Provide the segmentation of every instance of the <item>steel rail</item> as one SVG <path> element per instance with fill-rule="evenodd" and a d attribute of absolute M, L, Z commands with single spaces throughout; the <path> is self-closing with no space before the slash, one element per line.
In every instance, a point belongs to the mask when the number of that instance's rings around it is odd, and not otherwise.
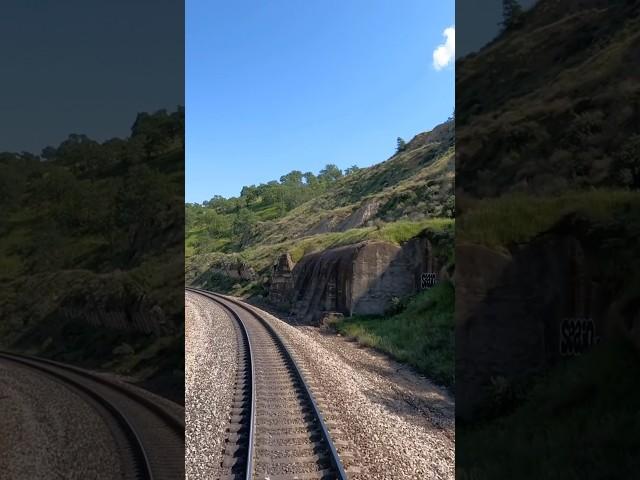
<path fill-rule="evenodd" d="M 50 362 L 28 356 L 4 352 L 0 352 L 0 358 L 27 366 L 29 368 L 40 371 L 48 375 L 56 378 L 82 392 L 91 398 L 110 413 L 125 434 L 132 452 L 137 469 L 136 474 L 139 478 L 146 480 L 153 480 L 154 476 L 147 453 L 140 437 L 134 426 L 124 413 L 115 405 L 86 385 L 65 375 L 44 366 Z M 59 364 L 55 365 L 62 369 Z"/>
<path fill-rule="evenodd" d="M 8 355 L 26 360 L 49 365 L 60 369 L 69 371 L 106 386 L 119 392 L 150 410 L 165 423 L 170 426 L 173 431 L 184 439 L 185 433 L 185 426 L 184 419 L 180 419 L 175 416 L 147 397 L 125 386 L 107 379 L 102 376 L 72 365 L 66 364 L 52 360 L 18 353 L 0 351 L 0 355 Z"/>
<path fill-rule="evenodd" d="M 340 460 L 339 455 L 331 437 L 319 408 L 304 377 L 291 352 L 281 337 L 269 322 L 251 308 L 236 300 L 217 293 L 191 287 L 186 287 L 186 289 L 202 295 L 209 298 L 233 313 L 234 318 L 246 329 L 239 316 L 227 305 L 222 301 L 228 302 L 246 311 L 262 324 L 276 342 L 284 351 L 285 355 L 292 365 L 294 373 L 302 386 L 306 397 L 312 407 L 314 415 L 318 420 L 318 424 L 320 425 L 323 438 L 330 451 L 330 457 L 333 468 L 336 470 L 338 480 L 347 480 L 347 474 Z M 252 480 L 249 475 L 246 480 Z M 256 414 L 252 413 L 252 420 Z M 253 436 L 251 436 L 251 443 L 253 443 Z"/>
<path fill-rule="evenodd" d="M 255 439 L 256 407 L 256 400 L 255 369 L 255 365 L 251 343 L 249 339 L 249 335 L 246 327 L 236 312 L 227 306 L 219 303 L 227 311 L 233 316 L 238 323 L 247 345 L 249 356 L 249 366 L 251 378 L 250 421 L 249 430 L 247 458 L 247 463 L 245 475 L 245 480 L 252 480 L 253 476 L 253 459 Z"/>
<path fill-rule="evenodd" d="M 246 342 L 249 360 L 249 367 L 251 379 L 250 402 L 250 420 L 247 453 L 247 463 L 244 476 L 245 480 L 252 480 L 253 474 L 253 457 L 255 438 L 256 399 L 255 370 L 255 366 L 252 348 L 247 329 L 245 325 L 237 313 L 227 306 L 219 302 L 216 302 L 235 319 Z M 212 300 L 217 301 L 207 294 L 210 293 L 203 290 L 190 288 L 185 289 L 192 291 Z"/>

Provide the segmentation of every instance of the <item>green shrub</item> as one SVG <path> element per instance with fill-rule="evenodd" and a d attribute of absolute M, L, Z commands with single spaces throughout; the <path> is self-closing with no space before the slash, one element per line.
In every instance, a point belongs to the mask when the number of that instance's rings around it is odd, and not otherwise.
<path fill-rule="evenodd" d="M 354 316 L 337 322 L 336 327 L 341 334 L 355 339 L 362 344 L 384 351 L 400 361 L 408 363 L 433 380 L 446 386 L 454 386 L 455 355 L 454 344 L 454 288 L 450 283 L 444 282 L 431 289 L 420 293 L 406 302 L 406 308 L 398 313 L 388 316 Z"/>

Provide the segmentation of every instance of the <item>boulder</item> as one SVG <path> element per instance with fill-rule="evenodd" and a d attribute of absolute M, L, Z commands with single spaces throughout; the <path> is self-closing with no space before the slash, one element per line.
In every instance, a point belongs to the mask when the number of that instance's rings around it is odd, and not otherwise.
<path fill-rule="evenodd" d="M 421 280 L 425 273 L 437 275 L 448 263 L 450 250 L 452 246 L 452 234 L 435 234 L 429 231 L 425 231 L 401 247 L 383 241 L 368 241 L 305 255 L 293 269 L 292 289 L 291 298 L 294 304 L 293 312 L 300 320 L 317 323 L 323 311 L 337 312 L 347 315 L 382 315 L 393 305 L 393 299 L 402 298 L 415 294 L 422 286 Z"/>
<path fill-rule="evenodd" d="M 411 276 L 400 248 L 389 243 L 369 241 L 306 255 L 294 268 L 293 273 L 295 307 L 294 312 L 297 317 L 307 321 L 318 322 L 321 312 L 328 311 L 340 312 L 347 315 L 360 314 L 382 314 L 390 304 L 392 297 L 405 294 L 413 288 Z"/>
<path fill-rule="evenodd" d="M 321 331 L 330 331 L 336 323 L 344 318 L 344 314 L 340 312 L 322 312 L 320 315 L 319 325 Z"/>

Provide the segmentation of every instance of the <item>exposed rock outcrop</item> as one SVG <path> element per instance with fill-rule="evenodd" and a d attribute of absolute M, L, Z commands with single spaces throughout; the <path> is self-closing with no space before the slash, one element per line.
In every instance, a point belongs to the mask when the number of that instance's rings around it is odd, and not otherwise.
<path fill-rule="evenodd" d="M 313 235 L 331 232 L 344 231 L 354 228 L 359 228 L 365 226 L 375 218 L 381 206 L 381 201 L 376 199 L 366 201 L 359 207 L 355 209 L 350 213 L 345 213 L 336 216 L 335 211 L 333 216 L 328 218 L 324 218 L 316 223 L 309 229 L 305 233 L 305 235 Z"/>
<path fill-rule="evenodd" d="M 289 308 L 291 305 L 291 299 L 293 283 L 293 274 L 294 262 L 288 252 L 279 256 L 272 268 L 272 272 L 270 280 L 269 295 L 269 300 L 275 305 L 281 308 Z"/>
<path fill-rule="evenodd" d="M 417 135 L 407 144 L 407 149 L 419 148 L 430 143 L 441 143 L 445 145 L 453 145 L 455 138 L 455 123 L 452 119 L 438 125 L 428 132 L 424 132 Z"/>
<path fill-rule="evenodd" d="M 372 200 L 366 202 L 339 224 L 336 230 L 339 231 L 345 231 L 354 228 L 358 228 L 364 226 L 367 222 L 375 217 L 381 205 L 380 200 Z"/>
<path fill-rule="evenodd" d="M 331 218 L 325 218 L 315 224 L 309 229 L 305 233 L 305 235 L 314 235 L 326 233 L 333 231 L 335 227 L 335 219 Z"/>
<path fill-rule="evenodd" d="M 424 230 L 423 232 L 407 242 L 402 248 L 404 255 L 412 260 L 412 274 L 416 280 L 416 288 L 420 289 L 422 282 L 422 275 L 427 274 L 433 274 L 436 282 L 444 280 L 452 281 L 453 271 L 452 252 L 453 254 L 454 236 L 453 231 L 435 232 Z"/>
<path fill-rule="evenodd" d="M 348 315 L 359 314 L 381 314 L 390 304 L 392 298 L 402 296 L 413 290 L 413 283 L 406 258 L 402 254 L 400 247 L 383 242 L 363 242 L 358 244 L 341 247 L 305 256 L 294 268 L 295 315 L 306 320 L 316 321 L 321 312 L 328 311 L 343 312 Z"/>
<path fill-rule="evenodd" d="M 624 336 L 640 350 L 640 322 L 636 307 L 640 302 L 640 296 L 614 280 L 607 282 L 607 273 L 615 264 L 617 269 L 624 268 L 625 259 L 617 258 L 614 250 L 605 255 L 601 250 L 602 244 L 622 245 L 632 237 L 610 231 L 608 226 L 600 229 L 588 224 L 580 225 L 576 219 L 567 219 L 552 230 L 523 245 L 517 245 L 500 252 L 478 245 L 458 245 L 455 252 L 458 263 L 456 287 L 456 389 L 457 413 L 462 419 L 471 418 L 490 401 L 492 379 L 502 378 L 513 385 L 549 368 L 565 357 L 587 350 L 600 341 L 617 336 Z"/>
<path fill-rule="evenodd" d="M 251 266 L 240 258 L 235 256 L 229 256 L 215 259 L 210 265 L 208 269 L 197 275 L 195 279 L 190 283 L 197 286 L 205 286 L 208 280 L 215 276 L 221 276 L 233 281 L 254 281 L 257 277 L 256 272 Z"/>
<path fill-rule="evenodd" d="M 381 315 L 392 306 L 393 300 L 414 294 L 424 286 L 422 281 L 425 274 L 432 274 L 437 279 L 449 264 L 453 238 L 452 232 L 436 233 L 425 231 L 401 247 L 382 241 L 369 241 L 309 254 L 291 269 L 290 257 L 282 256 L 274 266 L 270 291 L 270 300 L 283 308 L 293 304 L 293 312 L 300 320 L 317 323 L 326 312 L 337 312 L 346 315 Z"/>

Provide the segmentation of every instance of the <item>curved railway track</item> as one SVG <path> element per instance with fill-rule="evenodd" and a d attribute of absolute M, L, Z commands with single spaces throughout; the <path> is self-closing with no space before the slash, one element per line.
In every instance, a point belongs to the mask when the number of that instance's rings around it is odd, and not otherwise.
<path fill-rule="evenodd" d="M 11 362 L 34 370 L 64 385 L 88 401 L 105 419 L 114 432 L 120 438 L 116 439 L 120 451 L 125 478 L 152 480 L 172 480 L 184 478 L 184 420 L 149 398 L 123 385 L 72 366 L 49 360 L 23 355 L 5 352 L 0 352 L 0 360 Z"/>
<path fill-rule="evenodd" d="M 238 330 L 239 359 L 231 421 L 219 479 L 248 480 L 346 480 L 347 476 L 322 415 L 300 370 L 286 345 L 267 320 L 252 309 L 236 301 L 221 295 L 198 289 L 186 289 L 204 296 L 217 303 L 235 320 Z"/>

